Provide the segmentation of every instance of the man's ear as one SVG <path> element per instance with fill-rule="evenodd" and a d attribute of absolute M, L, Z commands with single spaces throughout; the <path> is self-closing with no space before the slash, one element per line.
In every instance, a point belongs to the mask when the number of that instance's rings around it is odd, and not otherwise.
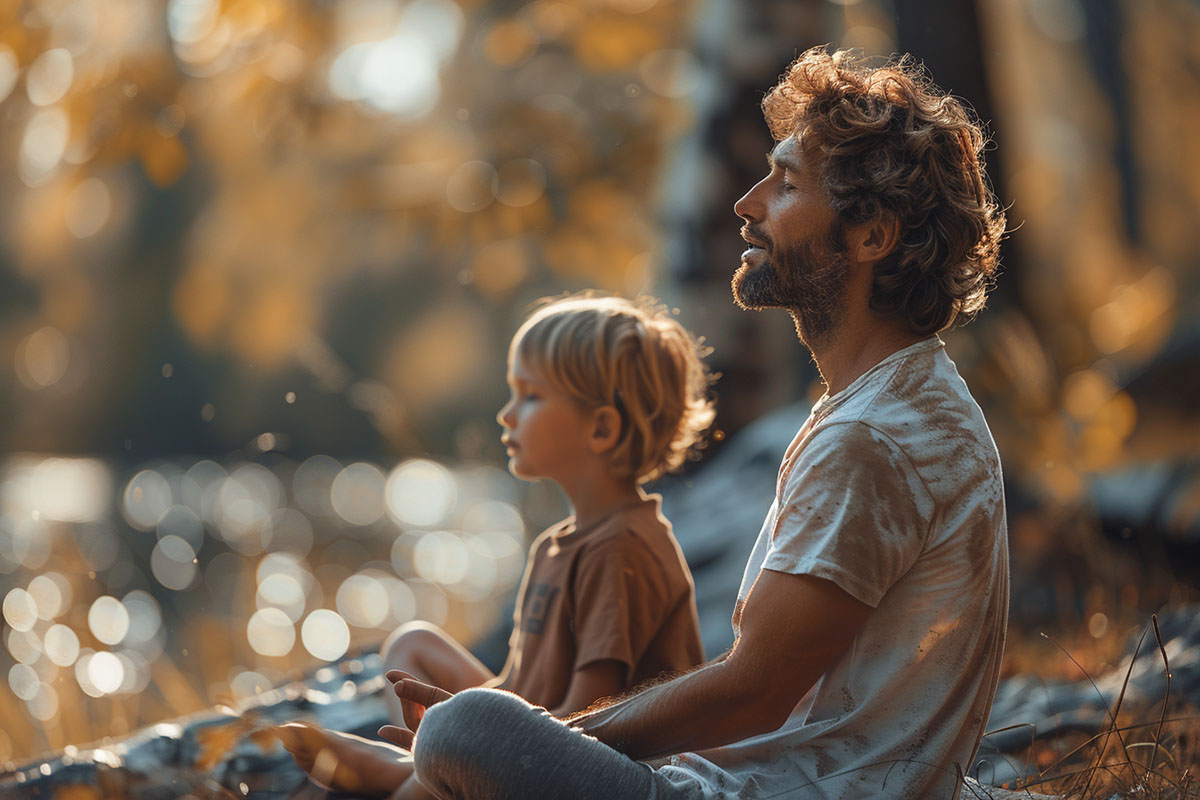
<path fill-rule="evenodd" d="M 849 243 L 851 250 L 858 263 L 876 264 L 889 255 L 897 247 L 899 235 L 899 223 L 895 216 L 890 214 L 883 214 L 876 218 L 855 226 L 852 231 L 852 239 Z"/>
<path fill-rule="evenodd" d="M 590 440 L 590 445 L 593 452 L 598 453 L 603 453 L 615 447 L 620 438 L 622 421 L 619 413 L 614 405 L 604 405 L 592 411 L 592 430 Z"/>

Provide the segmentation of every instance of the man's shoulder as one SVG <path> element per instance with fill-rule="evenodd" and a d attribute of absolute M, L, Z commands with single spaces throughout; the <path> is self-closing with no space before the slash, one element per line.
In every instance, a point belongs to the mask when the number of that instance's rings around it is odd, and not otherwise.
<path fill-rule="evenodd" d="M 855 421 L 872 428 L 887 436 L 903 449 L 921 446 L 925 440 L 951 438 L 984 444 L 994 449 L 990 432 L 980 408 L 949 357 L 940 349 L 917 353 L 894 364 L 874 382 L 829 414 L 826 424 Z"/>
<path fill-rule="evenodd" d="M 840 451 L 848 457 L 865 457 L 873 446 L 877 456 L 892 454 L 891 460 L 913 470 L 934 495 L 941 494 L 934 487 L 941 486 L 951 491 L 955 476 L 978 485 L 1000 476 L 1000 458 L 983 414 L 948 355 L 940 348 L 918 353 L 889 365 L 888 369 L 874 376 L 874 380 L 828 413 L 813 428 L 809 438 L 813 455 Z"/>

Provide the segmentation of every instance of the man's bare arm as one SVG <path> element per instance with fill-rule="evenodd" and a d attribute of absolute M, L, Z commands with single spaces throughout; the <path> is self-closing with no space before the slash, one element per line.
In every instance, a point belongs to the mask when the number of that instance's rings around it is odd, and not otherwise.
<path fill-rule="evenodd" d="M 722 660 L 606 707 L 570 718 L 571 724 L 635 759 L 646 759 L 719 746 L 777 729 L 808 690 L 852 642 L 872 609 L 825 579 L 762 570 L 742 608 L 739 634 L 731 651 Z"/>
<path fill-rule="evenodd" d="M 622 691 L 628 667 L 620 661 L 612 659 L 603 659 L 576 670 L 573 674 L 565 697 L 559 705 L 550 710 L 553 715 L 561 718 L 586 708 L 599 699 L 616 695 Z"/>

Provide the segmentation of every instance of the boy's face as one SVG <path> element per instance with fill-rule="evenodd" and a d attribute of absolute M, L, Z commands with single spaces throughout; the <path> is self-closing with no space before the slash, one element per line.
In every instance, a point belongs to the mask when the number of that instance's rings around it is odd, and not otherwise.
<path fill-rule="evenodd" d="M 589 447 L 592 417 L 576 400 L 547 381 L 538 369 L 524 362 L 519 353 L 514 353 L 510 363 L 507 378 L 510 389 L 510 399 L 496 417 L 505 430 L 501 440 L 507 446 L 510 472 L 524 480 L 546 478 L 568 484 L 587 458 L 594 455 Z"/>

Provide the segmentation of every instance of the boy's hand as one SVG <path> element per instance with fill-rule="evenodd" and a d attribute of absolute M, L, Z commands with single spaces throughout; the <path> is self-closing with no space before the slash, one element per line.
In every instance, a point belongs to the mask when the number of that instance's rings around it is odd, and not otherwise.
<path fill-rule="evenodd" d="M 398 670 L 391 670 L 385 675 L 393 684 L 393 689 L 402 702 L 404 721 L 408 729 L 390 725 L 382 726 L 378 732 L 381 737 L 405 749 L 411 749 L 414 737 L 426 710 L 430 707 L 451 697 L 452 694 L 435 686 L 421 682 L 409 674 Z"/>

